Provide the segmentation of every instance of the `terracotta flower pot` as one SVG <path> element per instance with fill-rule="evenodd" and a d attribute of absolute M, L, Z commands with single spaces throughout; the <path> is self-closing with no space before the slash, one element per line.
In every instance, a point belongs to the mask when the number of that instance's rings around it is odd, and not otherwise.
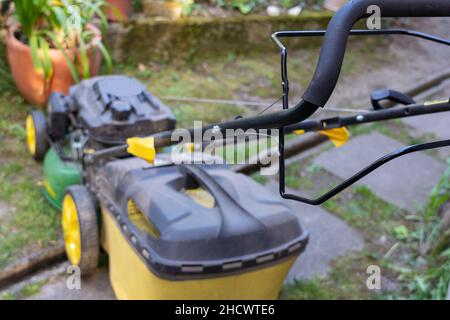
<path fill-rule="evenodd" d="M 29 46 L 18 40 L 15 35 L 19 29 L 17 25 L 11 25 L 8 30 L 6 42 L 7 46 L 7 54 L 11 72 L 19 91 L 24 98 L 30 103 L 37 106 L 41 106 L 45 105 L 50 94 L 55 91 L 67 94 L 69 87 L 75 83 L 69 68 L 62 52 L 56 49 L 51 49 L 50 52 L 53 68 L 53 74 L 50 80 L 45 80 L 43 73 L 35 69 L 32 58 L 31 50 Z M 90 74 L 93 76 L 98 74 L 101 62 L 101 53 L 92 43 L 88 49 L 88 56 L 90 67 Z M 96 34 L 93 43 L 101 40 L 101 35 L 99 30 L 93 26 L 88 27 Z M 70 50 L 66 52 L 69 57 L 74 57 L 75 54 L 80 54 L 75 50 Z"/>
<path fill-rule="evenodd" d="M 127 21 L 133 12 L 133 4 L 132 0 L 107 0 L 110 6 L 105 8 L 105 12 L 109 21 Z"/>

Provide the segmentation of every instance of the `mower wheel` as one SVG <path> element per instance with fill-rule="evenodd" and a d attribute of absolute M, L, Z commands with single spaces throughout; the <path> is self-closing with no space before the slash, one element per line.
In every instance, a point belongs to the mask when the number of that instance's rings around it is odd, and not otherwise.
<path fill-rule="evenodd" d="M 73 186 L 68 188 L 63 199 L 62 210 L 62 223 L 66 253 L 71 264 L 80 267 L 82 276 L 87 276 L 93 273 L 97 268 L 99 260 L 100 243 L 99 238 L 99 230 L 97 216 L 97 208 L 95 199 L 91 192 L 84 186 Z"/>
<path fill-rule="evenodd" d="M 47 132 L 47 127 L 45 115 L 42 111 L 32 111 L 27 115 L 26 122 L 26 128 L 27 146 L 29 152 L 35 160 L 39 161 L 43 159 L 48 149 Z"/>

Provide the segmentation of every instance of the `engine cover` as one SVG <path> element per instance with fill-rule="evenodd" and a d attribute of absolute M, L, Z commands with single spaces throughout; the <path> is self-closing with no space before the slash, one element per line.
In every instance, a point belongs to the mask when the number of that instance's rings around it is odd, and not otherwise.
<path fill-rule="evenodd" d="M 77 117 L 82 127 L 87 130 L 89 136 L 100 143 L 109 144 L 123 143 L 127 138 L 147 136 L 159 132 L 174 129 L 176 124 L 175 118 L 171 110 L 149 92 L 144 85 L 137 80 L 126 76 L 107 76 L 98 77 L 83 81 L 70 89 L 70 96 L 71 104 L 77 112 Z"/>

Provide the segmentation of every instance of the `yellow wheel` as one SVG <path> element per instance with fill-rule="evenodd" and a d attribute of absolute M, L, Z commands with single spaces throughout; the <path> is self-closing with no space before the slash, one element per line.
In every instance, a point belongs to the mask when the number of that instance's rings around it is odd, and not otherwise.
<path fill-rule="evenodd" d="M 83 186 L 73 186 L 68 189 L 64 197 L 62 207 L 62 223 L 66 254 L 71 264 L 80 267 L 83 276 L 92 274 L 97 268 L 99 256 L 99 237 L 96 206 L 95 201 L 91 193 Z"/>
<path fill-rule="evenodd" d="M 30 154 L 35 160 L 42 160 L 45 156 L 48 149 L 47 135 L 46 120 L 45 115 L 40 111 L 32 111 L 27 115 L 26 122 L 26 135 L 27 147 Z"/>

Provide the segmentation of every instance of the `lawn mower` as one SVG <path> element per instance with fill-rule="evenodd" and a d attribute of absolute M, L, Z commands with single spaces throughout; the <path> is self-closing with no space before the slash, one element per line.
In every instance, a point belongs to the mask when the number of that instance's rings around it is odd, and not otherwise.
<path fill-rule="evenodd" d="M 28 149 L 37 161 L 44 159 L 43 191 L 46 198 L 56 207 L 61 209 L 66 252 L 70 262 L 80 267 L 84 276 L 96 271 L 101 246 L 108 254 L 111 283 L 118 299 L 223 299 L 276 298 L 289 269 L 307 244 L 308 234 L 297 219 L 277 197 L 246 176 L 232 172 L 226 165 L 204 166 L 174 165 L 162 149 L 147 155 L 146 136 L 176 127 L 173 113 L 135 79 L 122 76 L 107 76 L 90 79 L 72 87 L 68 96 L 54 92 L 49 99 L 47 117 L 40 111 L 31 111 L 26 120 Z M 128 154 L 108 156 L 89 162 L 90 156 L 126 142 L 130 152 L 141 156 L 136 158 Z"/>
<path fill-rule="evenodd" d="M 89 79 L 73 87 L 68 96 L 55 93 L 50 98 L 47 116 L 40 112 L 31 112 L 27 119 L 27 138 L 29 151 L 37 159 L 44 159 L 44 191 L 51 203 L 62 208 L 62 220 L 67 255 L 71 263 L 79 266 L 85 275 L 94 271 L 97 265 L 100 245 L 108 253 L 111 283 L 118 299 L 275 299 L 289 269 L 307 244 L 309 234 L 281 200 L 245 176 L 232 172 L 227 165 L 174 164 L 162 149 L 181 144 L 173 136 L 175 121 L 169 109 L 153 96 L 136 80 L 119 76 Z M 450 111 L 450 100 L 419 104 L 404 94 L 390 90 L 375 92 L 372 96 L 373 111 L 354 116 L 317 120 L 308 119 L 320 108 L 325 106 L 335 87 L 340 73 L 348 36 L 398 34 L 417 37 L 450 46 L 448 40 L 409 30 L 350 30 L 357 21 L 368 16 L 367 7 L 379 5 L 383 17 L 423 17 L 450 16 L 450 2 L 446 0 L 352 0 L 332 18 L 327 31 L 289 31 L 275 33 L 272 38 L 281 50 L 282 97 L 283 110 L 187 130 L 192 137 L 212 131 L 226 137 L 228 129 L 257 130 L 278 129 L 279 177 L 281 198 L 319 205 L 384 164 L 407 153 L 449 146 L 450 139 L 407 147 L 384 157 L 318 199 L 308 199 L 285 193 L 284 134 L 290 133 L 320 132 L 333 137 L 333 130 L 352 125 L 439 112 Z M 279 39 L 297 36 L 325 36 L 316 72 L 302 100 L 294 108 L 289 108 L 289 83 L 287 73 L 287 50 Z M 385 108 L 384 99 L 405 106 Z"/>

